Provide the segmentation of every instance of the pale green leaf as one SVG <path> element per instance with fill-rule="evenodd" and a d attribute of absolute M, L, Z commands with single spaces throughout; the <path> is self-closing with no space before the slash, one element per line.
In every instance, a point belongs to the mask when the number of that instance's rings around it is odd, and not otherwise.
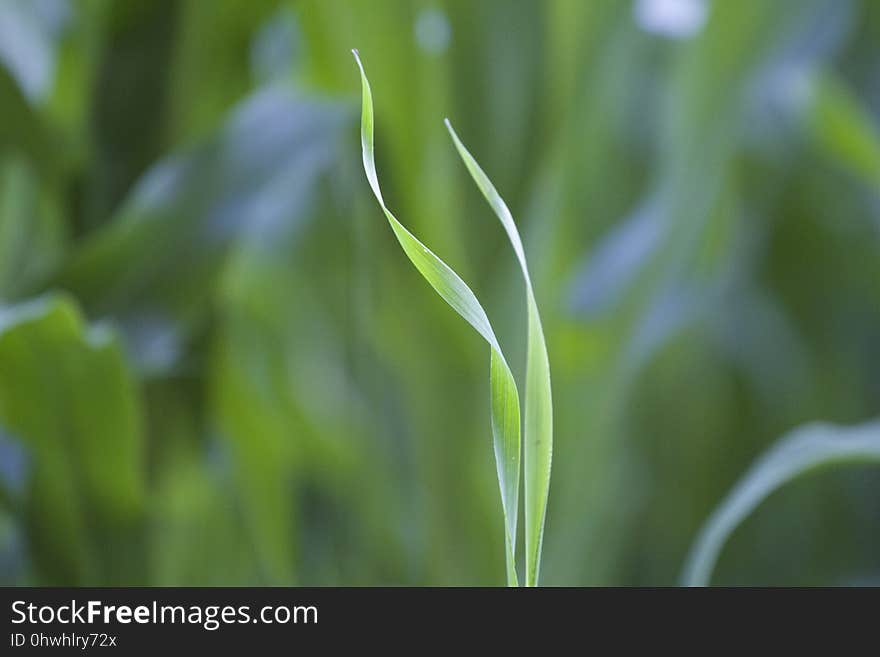
<path fill-rule="evenodd" d="M 490 382 L 491 390 L 491 419 L 497 472 L 501 493 L 504 518 L 508 585 L 516 585 L 515 551 L 520 469 L 520 411 L 518 393 L 514 379 L 486 314 L 473 292 L 455 272 L 408 231 L 394 216 L 385 204 L 378 181 L 374 157 L 374 122 L 371 89 L 357 52 L 353 51 L 361 73 L 363 97 L 361 134 L 364 169 L 371 188 L 402 248 L 413 264 L 440 296 L 474 328 L 491 346 Z"/>
<path fill-rule="evenodd" d="M 521 239 L 508 207 L 479 165 L 462 143 L 447 119 L 446 125 L 461 157 L 474 180 L 500 221 L 510 241 L 520 266 L 525 283 L 528 314 L 528 336 L 525 402 L 525 512 L 526 586 L 536 586 L 538 582 L 544 525 L 550 480 L 552 455 L 552 399 L 548 356 L 540 317 Z"/>
<path fill-rule="evenodd" d="M 826 424 L 812 424 L 797 429 L 782 438 L 761 457 L 741 479 L 704 525 L 691 550 L 685 565 L 683 583 L 689 586 L 704 586 L 709 584 L 714 566 L 728 538 L 745 518 L 772 493 L 788 482 L 819 467 L 842 463 L 880 462 L 880 420 L 853 427 L 843 427 Z"/>

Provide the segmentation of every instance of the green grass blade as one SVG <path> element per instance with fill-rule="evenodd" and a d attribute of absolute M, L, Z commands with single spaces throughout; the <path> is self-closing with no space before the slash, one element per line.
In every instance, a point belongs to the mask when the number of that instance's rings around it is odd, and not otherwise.
<path fill-rule="evenodd" d="M 880 420 L 854 427 L 842 427 L 824 424 L 812 424 L 797 429 L 781 439 L 762 456 L 741 479 L 707 521 L 697 538 L 687 559 L 682 579 L 684 586 L 705 586 L 710 583 L 712 571 L 723 547 L 729 537 L 742 521 L 769 495 L 788 482 L 819 467 L 842 463 L 880 462 Z"/>
<path fill-rule="evenodd" d="M 521 239 L 509 209 L 489 179 L 459 139 L 450 122 L 446 119 L 446 124 L 457 150 L 478 187 L 501 222 L 516 255 L 525 281 L 528 313 L 528 336 L 525 402 L 525 539 L 526 561 L 525 574 L 526 586 L 534 586 L 538 584 L 544 528 L 550 480 L 552 455 L 552 399 L 549 363 L 540 315 L 537 306 Z"/>
<path fill-rule="evenodd" d="M 363 98 L 361 134 L 364 169 L 370 186 L 403 250 L 416 268 L 441 297 L 473 327 L 491 346 L 490 378 L 491 396 L 491 419 L 495 457 L 504 517 L 508 585 L 517 586 L 515 564 L 515 547 L 520 471 L 520 413 L 518 393 L 514 379 L 486 314 L 473 292 L 455 272 L 408 231 L 394 216 L 385 204 L 378 181 L 374 157 L 374 121 L 371 89 L 357 51 L 353 51 L 361 74 Z"/>
<path fill-rule="evenodd" d="M 818 149 L 825 153 L 830 159 L 865 183 L 877 194 L 880 189 L 880 134 L 868 109 L 864 107 L 857 96 L 849 90 L 842 80 L 831 74 L 817 75 L 807 82 L 809 98 L 803 119 L 806 131 Z"/>

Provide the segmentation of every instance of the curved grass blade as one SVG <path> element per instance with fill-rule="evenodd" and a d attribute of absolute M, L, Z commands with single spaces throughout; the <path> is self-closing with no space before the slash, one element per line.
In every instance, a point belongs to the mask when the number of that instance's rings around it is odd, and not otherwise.
<path fill-rule="evenodd" d="M 409 232 L 394 216 L 385 204 L 378 181 L 374 157 L 374 122 L 371 89 L 357 52 L 353 50 L 361 75 L 363 96 L 361 134 L 364 169 L 371 188 L 402 248 L 413 264 L 440 296 L 474 328 L 491 346 L 490 378 L 491 396 L 491 419 L 495 457 L 504 517 L 507 572 L 507 585 L 516 586 L 515 547 L 520 471 L 520 413 L 518 393 L 514 379 L 485 312 L 472 291 L 454 271 Z"/>
<path fill-rule="evenodd" d="M 552 397 L 548 356 L 542 327 L 521 239 L 509 209 L 489 179 L 463 144 L 447 118 L 445 123 L 460 155 L 472 177 L 500 221 L 508 236 L 520 266 L 525 283 L 528 314 L 528 335 L 525 403 L 525 539 L 526 561 L 525 572 L 526 586 L 538 586 L 543 536 L 550 480 L 552 455 Z"/>
<path fill-rule="evenodd" d="M 825 424 L 812 424 L 797 429 L 781 439 L 762 456 L 741 479 L 703 526 L 687 558 L 682 579 L 684 586 L 704 586 L 709 585 L 713 568 L 726 541 L 742 521 L 768 496 L 786 483 L 817 468 L 840 463 L 880 463 L 880 420 L 854 427 L 842 427 Z"/>

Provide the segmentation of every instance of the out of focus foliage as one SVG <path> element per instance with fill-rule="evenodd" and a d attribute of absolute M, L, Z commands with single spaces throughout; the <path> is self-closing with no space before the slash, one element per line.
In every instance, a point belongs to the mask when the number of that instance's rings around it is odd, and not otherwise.
<path fill-rule="evenodd" d="M 299 0 L 125 0 L 0 0 L 0 577 L 7 584 L 501 584 L 504 578 L 503 541 L 490 439 L 484 345 L 430 293 L 399 252 L 362 179 L 357 127 L 360 85 L 348 51 L 359 47 L 376 88 L 379 164 L 389 205 L 476 289 L 515 365 L 524 362 L 525 309 L 512 255 L 458 161 L 441 122 L 448 115 L 520 220 L 545 325 L 555 396 L 555 456 L 542 573 L 545 584 L 672 584 L 702 523 L 748 466 L 779 435 L 812 420 L 858 425 L 880 415 L 880 4 L 872 0 Z M 817 473 L 775 493 L 731 536 L 713 582 L 836 585 L 880 578 L 880 473 L 860 466 Z"/>

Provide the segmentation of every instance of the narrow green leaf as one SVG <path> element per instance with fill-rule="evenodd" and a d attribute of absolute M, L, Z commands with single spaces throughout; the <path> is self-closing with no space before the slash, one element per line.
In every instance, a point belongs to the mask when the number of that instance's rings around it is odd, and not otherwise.
<path fill-rule="evenodd" d="M 473 292 L 455 272 L 408 231 L 394 216 L 385 204 L 378 181 L 374 157 L 374 122 L 371 89 L 357 51 L 352 51 L 361 73 L 363 98 L 361 134 L 364 169 L 371 188 L 402 248 L 413 264 L 440 296 L 474 328 L 491 346 L 490 380 L 491 394 L 491 418 L 496 464 L 501 494 L 504 519 L 508 585 L 516 586 L 515 547 L 520 469 L 520 411 L 518 393 L 514 379 L 486 314 Z"/>
<path fill-rule="evenodd" d="M 782 438 L 761 457 L 742 478 L 706 522 L 692 547 L 686 562 L 682 579 L 684 584 L 690 586 L 708 586 L 717 559 L 728 538 L 744 519 L 768 496 L 786 483 L 817 468 L 834 464 L 880 462 L 880 420 L 853 427 L 843 427 L 826 424 L 812 424 L 797 429 Z"/>
<path fill-rule="evenodd" d="M 520 266 L 525 283 L 528 314 L 528 336 L 525 402 L 525 512 L 526 586 L 536 586 L 538 582 L 544 525 L 549 489 L 552 455 L 552 399 L 549 363 L 541 321 L 520 236 L 508 207 L 484 172 L 463 144 L 447 119 L 445 123 L 460 155 L 472 177 L 500 221 L 508 236 Z"/>
<path fill-rule="evenodd" d="M 869 189 L 880 190 L 880 133 L 869 111 L 855 94 L 839 79 L 830 73 L 809 78 L 805 83 L 808 88 L 808 106 L 805 110 L 804 123 L 806 131 L 817 147 L 835 162 L 868 185 Z"/>

